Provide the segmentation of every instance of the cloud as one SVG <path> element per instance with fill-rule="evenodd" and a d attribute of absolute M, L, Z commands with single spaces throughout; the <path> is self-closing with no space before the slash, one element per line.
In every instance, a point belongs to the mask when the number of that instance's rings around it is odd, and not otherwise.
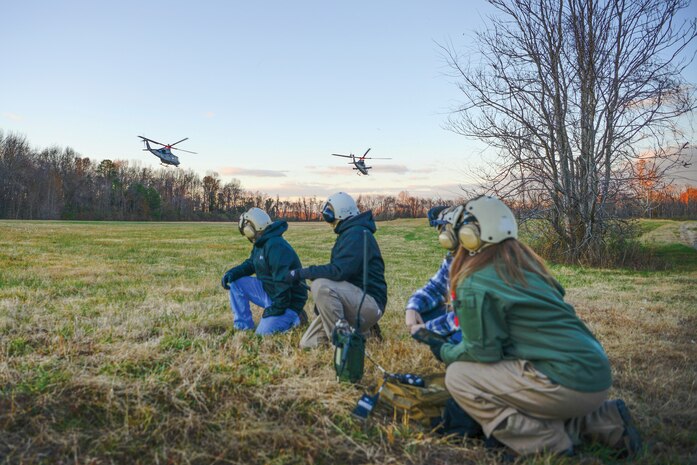
<path fill-rule="evenodd" d="M 401 191 L 406 191 L 411 195 L 427 198 L 455 199 L 465 196 L 461 185 L 457 184 L 419 185 L 415 184 L 386 186 L 382 184 L 378 186 L 359 186 L 341 183 L 295 182 L 291 181 L 272 185 L 242 186 L 250 190 L 259 191 L 272 196 L 278 196 L 283 199 L 296 199 L 300 197 L 315 197 L 322 199 L 340 190 L 346 191 L 355 197 L 362 194 L 373 195 L 398 195 Z"/>
<path fill-rule="evenodd" d="M 420 166 L 415 169 L 410 169 L 410 172 L 419 174 L 423 174 L 434 173 L 438 169 L 437 167 L 429 166 L 430 167 L 424 166 Z"/>
<path fill-rule="evenodd" d="M 385 173 L 391 173 L 402 174 L 406 173 L 410 171 L 406 165 L 392 164 L 381 164 L 377 165 L 372 165 L 375 169 Z"/>
<path fill-rule="evenodd" d="M 23 119 L 24 118 L 20 115 L 13 113 L 9 112 L 5 112 L 4 114 L 3 112 L 3 117 L 12 121 L 19 121 Z"/>
<path fill-rule="evenodd" d="M 661 182 L 667 185 L 670 184 L 679 190 L 689 186 L 697 186 L 697 147 L 686 147 L 681 149 L 677 147 L 669 147 L 661 150 L 659 154 L 653 150 L 644 151 L 639 156 L 639 160 L 645 160 L 648 164 L 648 169 L 655 169 L 661 178 Z"/>
<path fill-rule="evenodd" d="M 431 173 L 436 171 L 432 168 L 420 166 L 415 169 L 413 169 L 408 166 L 400 164 L 379 164 L 368 164 L 371 168 L 370 173 L 395 174 L 405 174 L 409 173 L 424 174 Z M 345 165 L 320 167 L 314 166 L 304 166 L 307 170 L 313 173 L 321 175 L 352 174 L 354 170 L 349 162 Z"/>
<path fill-rule="evenodd" d="M 281 170 L 250 169 L 243 168 L 237 167 L 224 167 L 220 169 L 220 173 L 224 175 L 246 176 L 261 177 L 286 177 L 287 171 Z"/>
<path fill-rule="evenodd" d="M 307 171 L 314 174 L 323 175 L 330 175 L 332 176 L 346 174 L 352 174 L 352 167 L 346 166 L 328 166 L 322 167 L 310 166 L 306 166 Z"/>

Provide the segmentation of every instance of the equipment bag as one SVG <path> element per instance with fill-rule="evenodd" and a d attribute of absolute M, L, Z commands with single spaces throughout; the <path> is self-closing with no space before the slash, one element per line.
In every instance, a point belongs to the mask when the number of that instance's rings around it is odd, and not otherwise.
<path fill-rule="evenodd" d="M 401 417 L 403 423 L 407 423 L 411 420 L 421 423 L 429 427 L 435 426 L 440 420 L 447 401 L 451 396 L 444 384 L 445 374 L 434 374 L 423 377 L 424 387 L 406 384 L 393 377 L 386 377 L 377 385 L 377 390 L 382 390 L 379 400 L 382 404 L 392 408 L 394 417 Z"/>

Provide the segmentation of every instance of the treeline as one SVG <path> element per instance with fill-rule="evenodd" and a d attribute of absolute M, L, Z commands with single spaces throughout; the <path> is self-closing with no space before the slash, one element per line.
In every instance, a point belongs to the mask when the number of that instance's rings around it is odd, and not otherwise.
<path fill-rule="evenodd" d="M 33 149 L 25 137 L 12 134 L 4 136 L 0 131 L 0 219 L 55 219 L 167 221 L 236 221 L 241 213 L 252 207 L 264 208 L 271 216 L 296 221 L 317 221 L 319 206 L 325 199 L 314 197 L 301 197 L 296 200 L 282 200 L 262 193 L 245 190 L 237 179 L 224 183 L 215 172 L 202 177 L 191 170 L 168 168 L 154 169 L 130 165 L 125 161 L 113 160 L 94 161 L 68 148 L 63 149 L 55 147 L 39 150 Z M 361 196 L 356 199 L 362 209 L 372 209 L 377 219 L 386 219 L 423 217 L 432 205 L 447 203 L 440 199 L 422 199 L 403 192 L 396 196 Z"/>

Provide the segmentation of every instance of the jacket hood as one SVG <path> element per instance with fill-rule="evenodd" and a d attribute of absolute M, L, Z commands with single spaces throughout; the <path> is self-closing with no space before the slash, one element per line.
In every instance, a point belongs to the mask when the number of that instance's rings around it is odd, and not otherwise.
<path fill-rule="evenodd" d="M 340 222 L 337 226 L 334 231 L 336 234 L 340 234 L 351 228 L 356 227 L 364 227 L 368 229 L 371 233 L 375 233 L 377 228 L 373 219 L 372 211 L 368 210 L 355 216 L 348 218 Z"/>
<path fill-rule="evenodd" d="M 273 237 L 282 236 L 284 232 L 288 230 L 288 223 L 284 220 L 277 220 L 265 228 L 261 236 L 255 241 L 254 246 L 257 247 L 261 247 L 268 240 Z"/>

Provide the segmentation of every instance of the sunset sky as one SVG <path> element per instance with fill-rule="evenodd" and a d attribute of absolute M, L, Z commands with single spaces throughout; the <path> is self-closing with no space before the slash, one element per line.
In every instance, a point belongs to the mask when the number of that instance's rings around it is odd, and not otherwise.
<path fill-rule="evenodd" d="M 180 147 L 199 154 L 180 154 L 181 166 L 204 175 L 215 170 L 225 181 L 237 177 L 244 188 L 287 197 L 316 194 L 321 197 L 339 189 L 354 193 L 395 193 L 404 190 L 416 195 L 451 197 L 459 195 L 459 185 L 477 181 L 474 168 L 483 166 L 482 146 L 443 129 L 448 113 L 459 103 L 459 92 L 446 67 L 438 44 L 453 43 L 457 49 L 466 53 L 475 30 L 481 27 L 491 10 L 483 1 L 446 0 L 435 2 L 406 1 L 298 2 L 183 1 L 51 2 L 5 2 L 0 39 L 3 46 L 3 71 L 0 75 L 0 130 L 24 134 L 35 147 L 68 146 L 93 159 L 122 159 L 145 166 L 159 167 L 157 159 L 143 150 L 137 134 L 167 143 L 189 137 Z M 330 156 L 331 152 L 362 154 L 370 146 L 372 156 L 392 159 L 372 161 L 371 176 L 357 176 L 345 160 Z M 697 66 L 693 63 L 684 77 L 697 83 Z"/>

